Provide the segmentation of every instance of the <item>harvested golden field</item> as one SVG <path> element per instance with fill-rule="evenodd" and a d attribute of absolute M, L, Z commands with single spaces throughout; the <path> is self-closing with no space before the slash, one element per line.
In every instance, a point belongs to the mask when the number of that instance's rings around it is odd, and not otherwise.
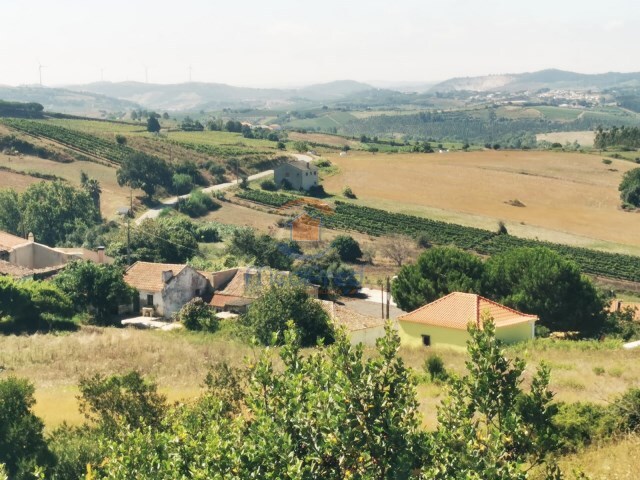
<path fill-rule="evenodd" d="M 24 191 L 28 186 L 41 180 L 27 175 L 23 175 L 18 173 L 1 170 L 0 173 L 0 188 L 5 188 L 10 187 L 19 192 Z M 3 155 L 0 153 L 0 165 L 3 159 Z"/>
<path fill-rule="evenodd" d="M 358 197 L 358 203 L 398 212 L 420 215 L 472 226 L 495 229 L 498 220 L 505 221 L 510 232 L 515 235 L 618 251 L 639 252 L 640 225 L 635 214 L 621 211 L 617 188 L 624 172 L 636 166 L 624 160 L 615 160 L 609 165 L 603 164 L 600 157 L 586 154 L 532 151 L 482 151 L 435 154 L 376 154 L 353 152 L 344 157 L 334 154 L 326 155 L 341 171 L 323 181 L 327 192 L 339 194 L 347 184 Z"/>
<path fill-rule="evenodd" d="M 576 131 L 574 132 L 555 132 L 544 134 L 540 134 L 536 135 L 537 141 L 547 141 L 553 143 L 557 142 L 562 144 L 569 143 L 576 141 L 583 147 L 592 147 L 595 137 L 595 132 L 591 131 Z"/>
<path fill-rule="evenodd" d="M 341 147 L 347 145 L 351 147 L 356 147 L 360 145 L 359 141 L 348 139 L 340 136 L 320 133 L 301 133 L 292 131 L 288 133 L 288 138 L 293 141 L 302 141 Z"/>
<path fill-rule="evenodd" d="M 65 179 L 75 186 L 80 186 L 80 172 L 84 170 L 90 177 L 98 179 L 102 190 L 101 199 L 101 206 L 102 214 L 105 218 L 112 219 L 116 217 L 116 208 L 129 205 L 129 189 L 120 187 L 117 183 L 115 168 L 91 162 L 80 162 L 62 163 L 27 155 L 13 156 L 5 155 L 0 153 L 0 166 L 5 166 L 17 171 L 32 171 L 56 175 Z M 29 185 L 43 180 L 4 171 L 0 171 L 0 188 L 13 188 L 21 192 Z M 139 191 L 134 191 L 134 196 L 143 194 Z"/>

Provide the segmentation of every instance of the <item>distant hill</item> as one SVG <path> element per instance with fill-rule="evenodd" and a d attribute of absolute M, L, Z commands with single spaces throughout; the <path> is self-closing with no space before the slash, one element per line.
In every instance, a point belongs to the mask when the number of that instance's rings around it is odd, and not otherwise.
<path fill-rule="evenodd" d="M 156 110 L 185 110 L 214 109 L 228 107 L 250 107 L 285 108 L 301 102 L 317 102 L 338 100 L 359 92 L 371 89 L 370 85 L 348 80 L 343 80 L 296 89 L 269 89 L 238 87 L 224 84 L 192 82 L 166 85 L 135 82 L 100 82 L 82 85 L 69 86 L 68 88 L 75 91 L 90 92 L 131 101 Z"/>
<path fill-rule="evenodd" d="M 42 104 L 45 110 L 70 114 L 100 117 L 105 116 L 105 112 L 124 112 L 141 106 L 133 102 L 94 93 L 79 92 L 61 88 L 52 88 L 37 86 L 22 86 L 18 87 L 0 86 L 0 100 L 16 102 L 32 102 Z"/>
<path fill-rule="evenodd" d="M 464 90 L 484 92 L 497 91 L 504 91 L 515 92 L 529 90 L 538 90 L 542 88 L 559 89 L 602 89 L 616 87 L 625 87 L 640 86 L 640 72 L 626 73 L 611 72 L 600 74 L 584 74 L 554 69 L 549 69 L 541 71 L 517 74 L 492 75 L 475 77 L 455 78 L 444 81 L 432 87 L 430 92 L 442 92 Z"/>

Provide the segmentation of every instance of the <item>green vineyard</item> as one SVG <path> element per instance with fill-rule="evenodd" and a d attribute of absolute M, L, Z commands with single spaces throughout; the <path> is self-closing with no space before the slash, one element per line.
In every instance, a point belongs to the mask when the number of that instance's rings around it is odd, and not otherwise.
<path fill-rule="evenodd" d="M 126 157 L 136 152 L 129 147 L 117 145 L 115 141 L 109 141 L 99 137 L 83 132 L 49 124 L 44 121 L 34 121 L 19 119 L 3 119 L 2 123 L 14 129 L 36 137 L 46 138 L 54 141 L 66 146 L 80 151 L 86 154 L 103 158 L 115 163 L 119 163 Z"/>
<path fill-rule="evenodd" d="M 296 197 L 278 193 L 271 193 L 263 191 L 246 189 L 248 190 L 243 190 L 236 194 L 237 197 L 258 203 L 274 207 L 280 207 L 296 199 Z"/>

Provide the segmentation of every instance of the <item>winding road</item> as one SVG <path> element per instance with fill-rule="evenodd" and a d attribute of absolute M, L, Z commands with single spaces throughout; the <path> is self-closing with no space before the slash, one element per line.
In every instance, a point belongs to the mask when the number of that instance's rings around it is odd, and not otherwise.
<path fill-rule="evenodd" d="M 148 210 L 135 220 L 135 225 L 140 225 L 145 219 L 158 217 L 163 209 L 169 207 L 174 207 L 177 203 L 179 198 L 189 198 L 189 193 L 184 195 L 170 197 L 161 201 L 162 206 Z M 236 181 L 214 185 L 201 190 L 205 193 L 224 191 L 238 184 Z M 253 181 L 268 176 L 273 175 L 274 171 L 272 170 L 268 170 L 249 176 L 247 181 Z M 313 159 L 311 156 L 303 154 L 291 154 L 292 156 L 301 161 L 311 162 Z"/>

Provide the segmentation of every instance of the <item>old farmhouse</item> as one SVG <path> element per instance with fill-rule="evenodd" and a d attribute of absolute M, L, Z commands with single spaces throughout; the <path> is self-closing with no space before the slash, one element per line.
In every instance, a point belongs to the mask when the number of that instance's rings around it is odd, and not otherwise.
<path fill-rule="evenodd" d="M 274 169 L 274 182 L 279 187 L 287 186 L 295 190 L 303 190 L 307 191 L 313 187 L 319 185 L 318 168 L 307 161 L 295 160 L 283 164 L 278 166 Z"/>
<path fill-rule="evenodd" d="M 467 327 L 470 322 L 482 327 L 483 318 L 490 316 L 494 321 L 496 328 L 496 337 L 506 343 L 513 343 L 534 338 L 534 326 L 538 318 L 534 315 L 525 314 L 499 304 L 476 294 L 455 292 L 397 318 L 402 345 L 414 347 L 435 346 L 448 346 L 458 348 L 465 348 L 467 342 L 470 338 Z"/>
<path fill-rule="evenodd" d="M 124 280 L 139 292 L 132 310 L 137 311 L 141 308 L 153 308 L 153 316 L 169 318 L 179 311 L 187 302 L 196 297 L 201 297 L 206 294 L 210 284 L 208 279 L 204 275 L 188 265 L 180 264 L 166 264 L 143 262 L 138 261 L 126 270 Z"/>

